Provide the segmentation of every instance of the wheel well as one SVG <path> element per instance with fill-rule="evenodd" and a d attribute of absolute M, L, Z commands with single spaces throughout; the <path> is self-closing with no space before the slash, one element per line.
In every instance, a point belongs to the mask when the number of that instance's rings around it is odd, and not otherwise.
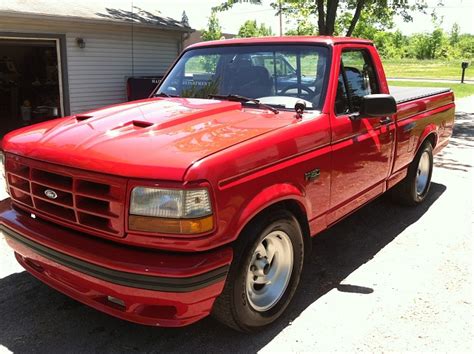
<path fill-rule="evenodd" d="M 302 207 L 297 201 L 293 200 L 286 200 L 282 202 L 281 201 L 281 206 L 290 211 L 297 219 L 299 223 L 303 233 L 303 236 L 309 240 L 311 235 L 310 234 L 309 224 L 308 221 L 306 213 Z M 279 204 L 278 202 L 277 205 Z"/>
<path fill-rule="evenodd" d="M 297 220 L 301 228 L 302 233 L 305 244 L 305 254 L 310 254 L 311 250 L 311 237 L 310 232 L 309 225 L 306 213 L 303 206 L 295 200 L 287 199 L 273 204 L 267 207 L 254 216 L 253 220 L 258 217 L 265 213 L 271 212 L 273 210 L 278 209 L 282 209 L 287 210 L 293 214 Z"/>
<path fill-rule="evenodd" d="M 431 145 L 433 149 L 436 145 L 436 135 L 434 133 L 430 133 L 425 139 L 424 141 L 428 141 Z"/>

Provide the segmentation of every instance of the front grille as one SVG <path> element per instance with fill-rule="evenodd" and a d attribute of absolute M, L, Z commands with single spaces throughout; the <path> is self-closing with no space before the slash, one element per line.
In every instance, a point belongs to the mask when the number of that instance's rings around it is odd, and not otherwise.
<path fill-rule="evenodd" d="M 45 219 L 83 231 L 95 234 L 124 237 L 124 217 L 126 186 L 126 179 L 118 177 L 104 175 L 46 163 L 13 155 L 7 154 L 5 163 L 7 184 L 13 202 L 20 207 Z"/>

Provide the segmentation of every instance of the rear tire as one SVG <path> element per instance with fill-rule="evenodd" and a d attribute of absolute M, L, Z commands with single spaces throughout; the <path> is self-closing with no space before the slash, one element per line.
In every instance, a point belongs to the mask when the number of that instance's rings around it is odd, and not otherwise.
<path fill-rule="evenodd" d="M 212 314 L 216 319 L 230 327 L 243 332 L 249 332 L 260 329 L 270 324 L 280 317 L 290 302 L 298 285 L 304 260 L 304 242 L 301 229 L 295 217 L 289 212 L 285 210 L 273 210 L 256 218 L 247 225 L 241 233 L 234 249 L 234 257 L 223 292 L 216 300 L 214 304 Z"/>
<path fill-rule="evenodd" d="M 425 200 L 430 188 L 433 168 L 433 160 L 432 145 L 426 140 L 420 148 L 408 169 L 407 176 L 397 185 L 391 190 L 392 199 L 404 205 L 413 206 L 420 204 Z"/>

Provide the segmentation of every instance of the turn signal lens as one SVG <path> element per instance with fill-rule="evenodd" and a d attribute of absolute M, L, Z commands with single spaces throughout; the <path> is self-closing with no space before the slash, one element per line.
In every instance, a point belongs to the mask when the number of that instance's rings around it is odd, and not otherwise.
<path fill-rule="evenodd" d="M 174 219 L 145 216 L 129 215 L 129 230 L 137 231 L 178 234 L 198 234 L 208 232 L 214 228 L 213 215 L 202 218 L 192 219 Z"/>

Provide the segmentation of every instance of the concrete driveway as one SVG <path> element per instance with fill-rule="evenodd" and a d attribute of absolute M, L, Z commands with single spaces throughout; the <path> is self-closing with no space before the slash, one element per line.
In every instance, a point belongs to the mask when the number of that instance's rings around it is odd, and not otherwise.
<path fill-rule="evenodd" d="M 257 334 L 241 334 L 226 328 L 210 318 L 189 327 L 180 329 L 150 328 L 132 324 L 110 317 L 80 304 L 40 283 L 17 266 L 4 241 L 0 240 L 0 348 L 14 352 L 192 352 L 318 351 L 472 351 L 472 245 L 474 114 L 458 112 L 454 139 L 442 154 L 437 157 L 431 193 L 424 205 L 414 208 L 405 208 L 394 205 L 385 197 L 378 199 L 314 239 L 312 257 L 292 306 L 278 324 Z M 459 105 L 460 110 L 473 112 L 472 98 Z"/>

